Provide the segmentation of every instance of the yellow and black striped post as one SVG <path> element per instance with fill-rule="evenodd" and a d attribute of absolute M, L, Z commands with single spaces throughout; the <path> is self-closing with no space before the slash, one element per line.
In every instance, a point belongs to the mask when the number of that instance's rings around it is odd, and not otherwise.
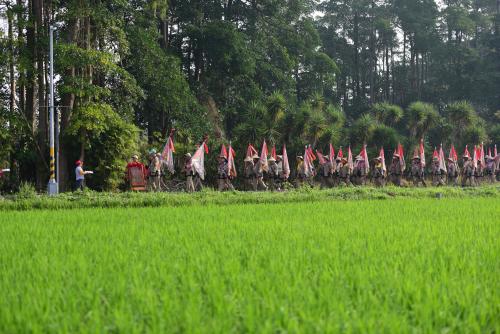
<path fill-rule="evenodd" d="M 54 147 L 50 147 L 50 180 L 53 181 L 51 180 L 55 181 L 55 158 Z"/>
<path fill-rule="evenodd" d="M 54 131 L 54 72 L 53 42 L 53 33 L 55 29 L 53 26 L 51 26 L 49 35 L 50 65 L 50 97 L 49 106 L 50 110 L 49 123 L 49 136 L 50 158 L 50 177 L 48 185 L 48 195 L 54 195 L 58 194 L 58 185 L 56 181 L 55 158 L 55 153 L 54 144 L 55 140 Z"/>

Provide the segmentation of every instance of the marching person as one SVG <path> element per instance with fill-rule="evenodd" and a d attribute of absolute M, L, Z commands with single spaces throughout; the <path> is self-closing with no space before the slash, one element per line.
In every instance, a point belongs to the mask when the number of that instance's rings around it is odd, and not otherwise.
<path fill-rule="evenodd" d="M 278 191 L 280 191 L 284 190 L 284 186 L 286 182 L 287 178 L 288 177 L 284 174 L 283 161 L 283 156 L 281 155 L 277 155 L 276 162 L 277 160 L 277 172 L 278 176 L 276 180 L 277 180 L 278 186 Z"/>
<path fill-rule="evenodd" d="M 415 155 L 412 160 L 411 164 L 410 175 L 412 180 L 415 187 L 419 187 L 421 185 L 420 184 L 425 187 L 426 187 L 425 176 L 425 170 L 418 155 Z"/>
<path fill-rule="evenodd" d="M 372 174 L 373 181 L 376 187 L 384 187 L 385 185 L 385 181 L 386 177 L 382 161 L 382 156 L 381 158 L 380 156 L 373 159 L 374 163 Z"/>
<path fill-rule="evenodd" d="M 269 187 L 272 191 L 277 190 L 275 191 L 280 191 L 279 182 L 279 176 L 278 165 L 275 158 L 271 156 L 268 160 L 269 169 L 267 175 L 268 175 L 269 183 Z"/>
<path fill-rule="evenodd" d="M 392 183 L 397 186 L 402 186 L 402 178 L 403 172 L 399 154 L 398 153 L 394 153 L 392 162 L 390 166 L 389 173 L 391 180 Z"/>
<path fill-rule="evenodd" d="M 245 187 L 247 191 L 256 191 L 255 187 L 254 174 L 254 165 L 253 160 L 251 156 L 247 156 L 244 160 L 244 169 Z"/>
<path fill-rule="evenodd" d="M 328 188 L 331 186 L 332 182 L 332 174 L 333 176 L 332 167 L 332 163 L 330 162 L 330 158 L 328 155 L 324 155 L 323 157 L 325 161 L 319 166 L 319 171 L 321 179 L 320 180 L 320 189 Z"/>
<path fill-rule="evenodd" d="M 486 167 L 485 165 L 484 173 L 490 183 L 495 183 L 496 173 L 496 166 L 495 159 L 489 155 L 488 154 L 485 158 L 486 162 Z"/>
<path fill-rule="evenodd" d="M 366 183 L 366 164 L 363 157 L 361 155 L 357 155 L 355 159 L 355 166 L 353 172 L 353 180 L 355 185 L 365 185 Z"/>
<path fill-rule="evenodd" d="M 80 190 L 83 191 L 85 186 L 85 175 L 92 174 L 94 173 L 91 171 L 84 171 L 83 168 L 83 161 L 79 160 L 77 160 L 75 164 L 76 164 L 75 172 L 76 180 L 76 190 Z"/>
<path fill-rule="evenodd" d="M 433 186 L 442 186 L 446 184 L 445 181 L 445 173 L 441 170 L 439 158 L 437 157 L 433 157 L 431 169 L 432 175 L 432 182 Z"/>
<path fill-rule="evenodd" d="M 218 171 L 218 191 L 225 191 L 230 189 L 228 182 L 229 174 L 227 157 L 222 154 L 221 154 L 218 159 L 219 160 Z"/>
<path fill-rule="evenodd" d="M 482 165 L 481 161 L 477 160 L 477 165 L 474 170 L 474 180 L 476 185 L 479 186 L 482 184 L 484 173 L 484 169 Z"/>
<path fill-rule="evenodd" d="M 340 185 L 340 170 L 342 165 L 342 161 L 341 157 L 337 157 L 335 160 L 335 164 L 333 168 L 333 183 L 334 187 Z"/>
<path fill-rule="evenodd" d="M 347 158 L 343 157 L 340 164 L 339 171 L 339 184 L 342 185 L 347 186 L 351 185 L 351 181 L 350 180 L 351 174 Z"/>
<path fill-rule="evenodd" d="M 296 188 L 299 188 L 303 186 L 304 182 L 306 179 L 305 167 L 304 162 L 304 158 L 301 156 L 297 156 L 296 159 L 296 178 L 295 182 L 296 184 Z"/>
<path fill-rule="evenodd" d="M 255 184 L 254 188 L 256 191 L 260 189 L 263 189 L 264 191 L 268 189 L 267 185 L 264 183 L 263 178 L 263 168 L 262 164 L 263 164 L 258 155 L 254 155 L 253 157 L 254 163 L 254 180 Z"/>
<path fill-rule="evenodd" d="M 149 185 L 149 189 L 153 191 L 159 191 L 160 189 L 160 170 L 161 166 L 159 157 L 157 155 L 156 149 L 152 148 L 149 152 L 148 176 Z"/>
<path fill-rule="evenodd" d="M 463 158 L 464 162 L 461 175 L 462 179 L 462 187 L 466 186 L 467 185 L 467 181 L 469 182 L 469 186 L 474 186 L 475 182 L 474 178 L 475 174 L 473 162 L 468 155 L 464 154 Z"/>
<path fill-rule="evenodd" d="M 183 171 L 186 177 L 186 192 L 190 193 L 195 191 L 195 189 L 193 181 L 194 172 L 192 164 L 192 157 L 190 153 L 186 153 L 184 157 L 185 157 L 185 161 Z"/>
<path fill-rule="evenodd" d="M 139 161 L 139 157 L 137 155 L 133 155 L 130 162 L 126 165 L 125 178 L 127 181 L 131 190 L 145 190 L 145 180 L 147 176 L 147 170 L 145 166 Z"/>
<path fill-rule="evenodd" d="M 457 162 L 455 161 L 451 158 L 447 158 L 448 163 L 447 166 L 447 177 L 448 185 L 457 186 L 458 186 L 459 167 Z"/>

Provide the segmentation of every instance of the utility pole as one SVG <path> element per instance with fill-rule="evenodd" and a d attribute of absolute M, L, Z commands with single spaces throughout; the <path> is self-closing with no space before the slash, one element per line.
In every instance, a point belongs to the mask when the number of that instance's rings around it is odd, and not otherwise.
<path fill-rule="evenodd" d="M 54 114 L 54 66 L 53 43 L 53 33 L 56 27 L 50 26 L 49 36 L 50 62 L 50 96 L 49 107 L 50 111 L 49 128 L 50 135 L 49 139 L 50 149 L 50 177 L 48 185 L 48 196 L 58 195 L 58 184 L 55 177 L 56 170 L 55 169 L 55 146 L 54 123 L 55 119 Z"/>

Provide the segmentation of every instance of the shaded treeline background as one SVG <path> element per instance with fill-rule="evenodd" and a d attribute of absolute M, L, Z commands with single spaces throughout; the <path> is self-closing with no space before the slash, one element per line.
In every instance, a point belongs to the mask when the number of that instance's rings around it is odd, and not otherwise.
<path fill-rule="evenodd" d="M 46 186 L 48 177 L 48 28 L 51 23 L 58 27 L 56 38 L 57 108 L 61 123 L 61 186 L 66 190 L 72 185 L 74 161 L 82 158 L 96 173 L 89 182 L 96 189 L 113 189 L 121 185 L 125 161 L 135 152 L 145 153 L 150 146 L 161 149 L 171 127 L 178 129 L 175 138 L 178 155 L 191 150 L 206 132 L 210 135 L 209 146 L 218 153 L 218 144 L 232 140 L 240 161 L 249 142 L 260 146 L 262 139 L 278 145 L 287 144 L 290 155 L 302 152 L 306 142 L 321 150 L 331 141 L 336 148 L 351 144 L 355 155 L 363 142 L 367 142 L 372 156 L 382 144 L 388 156 L 400 140 L 410 152 L 422 135 L 430 150 L 434 144 L 455 144 L 460 152 L 464 145 L 484 142 L 488 146 L 500 141 L 500 0 L 447 0 L 438 3 L 433 0 L 210 0 L 0 0 L 0 11 L 3 24 L 0 29 L 0 165 L 12 168 L 11 186 L 23 181 L 34 182 L 40 190 Z"/>

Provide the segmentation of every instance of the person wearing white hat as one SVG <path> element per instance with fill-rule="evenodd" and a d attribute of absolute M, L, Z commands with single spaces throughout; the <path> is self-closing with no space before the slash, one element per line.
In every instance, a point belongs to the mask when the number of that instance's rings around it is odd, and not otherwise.
<path fill-rule="evenodd" d="M 244 160 L 244 174 L 245 182 L 244 180 L 245 188 L 248 191 L 255 191 L 255 184 L 254 177 L 255 179 L 254 172 L 254 164 L 253 159 L 251 156 L 247 156 Z"/>
<path fill-rule="evenodd" d="M 351 179 L 351 171 L 348 163 L 348 159 L 344 157 L 341 160 L 339 171 L 339 177 L 338 175 L 339 181 L 339 185 L 348 186 L 352 185 L 351 184 L 350 177 Z"/>
<path fill-rule="evenodd" d="M 432 176 L 432 182 L 433 186 L 441 186 L 445 185 L 445 174 L 442 170 L 441 171 L 439 158 L 436 156 L 437 157 L 433 157 L 432 162 L 431 168 Z"/>
<path fill-rule="evenodd" d="M 372 177 L 373 183 L 374 183 L 376 187 L 383 187 L 385 186 L 386 178 L 385 171 L 382 162 L 382 157 L 380 156 L 373 159 L 373 164 Z"/>
<path fill-rule="evenodd" d="M 366 176 L 367 178 L 366 171 L 366 163 L 364 159 L 361 155 L 357 155 L 359 156 L 356 156 L 355 161 L 353 173 L 353 180 L 355 185 L 365 185 L 366 183 Z"/>
<path fill-rule="evenodd" d="M 254 180 L 255 184 L 254 187 L 256 191 L 260 189 L 265 190 L 269 189 L 265 183 L 264 183 L 263 179 L 263 175 L 264 171 L 263 168 L 263 164 L 258 155 L 254 155 L 253 157 L 254 163 Z"/>
<path fill-rule="evenodd" d="M 401 163 L 400 156 L 397 152 L 393 154 L 393 159 L 389 169 L 389 173 L 391 180 L 392 183 L 397 186 L 402 186 L 403 181 L 402 183 L 403 169 Z"/>
<path fill-rule="evenodd" d="M 273 191 L 280 191 L 279 176 L 278 165 L 275 158 L 271 156 L 268 160 L 269 169 L 267 173 L 267 174 L 269 181 L 269 188 Z"/>
<path fill-rule="evenodd" d="M 475 184 L 475 178 L 474 180 L 475 174 L 475 169 L 473 163 L 473 161 L 471 160 L 469 155 L 464 154 L 463 158 L 464 162 L 461 175 L 462 187 L 465 187 L 468 182 L 469 186 L 474 186 Z"/>
<path fill-rule="evenodd" d="M 296 166 L 296 170 L 295 187 L 298 188 L 302 187 L 306 178 L 304 159 L 304 158 L 300 155 L 296 157 L 296 162 L 297 162 Z"/>
<path fill-rule="evenodd" d="M 417 154 L 415 154 L 412 159 L 410 171 L 410 176 L 413 181 L 413 183 L 415 187 L 419 187 L 421 183 L 425 188 L 426 187 L 425 176 L 425 171 L 421 162 L 421 157 Z"/>
<path fill-rule="evenodd" d="M 148 176 L 149 190 L 155 191 L 159 191 L 160 189 L 161 173 L 160 168 L 161 170 L 161 163 L 159 157 L 158 157 L 156 149 L 152 148 L 149 152 Z"/>
<path fill-rule="evenodd" d="M 218 189 L 219 191 L 234 190 L 234 188 L 230 182 L 229 177 L 228 161 L 226 156 L 222 154 L 221 154 L 218 159 L 219 160 L 218 171 Z"/>

